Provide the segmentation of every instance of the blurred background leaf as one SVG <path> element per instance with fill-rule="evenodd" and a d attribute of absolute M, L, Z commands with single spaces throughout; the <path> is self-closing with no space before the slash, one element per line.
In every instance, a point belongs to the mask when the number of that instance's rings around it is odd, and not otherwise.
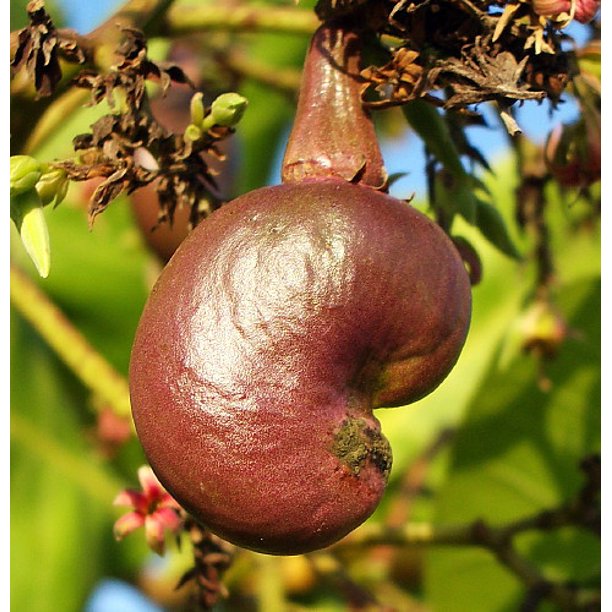
<path fill-rule="evenodd" d="M 571 333 L 557 357 L 544 367 L 553 387 L 545 392 L 538 386 L 538 369 L 534 361 L 520 355 L 503 370 L 493 363 L 473 400 L 468 415 L 459 432 L 448 477 L 437 498 L 435 520 L 440 523 L 468 522 L 483 518 L 493 524 L 499 524 L 558 506 L 577 493 L 583 482 L 578 465 L 586 455 L 600 451 L 600 388 L 599 315 L 600 295 L 598 278 L 591 278 L 569 285 L 559 294 L 558 303 L 568 320 Z M 433 551 L 429 554 L 427 584 L 432 603 L 438 610 L 519 610 L 524 589 L 488 552 L 456 549 Z M 530 534 L 521 538 L 519 548 L 551 578 L 566 580 L 596 580 L 600 570 L 598 538 L 589 532 L 567 529 L 558 534 Z"/>

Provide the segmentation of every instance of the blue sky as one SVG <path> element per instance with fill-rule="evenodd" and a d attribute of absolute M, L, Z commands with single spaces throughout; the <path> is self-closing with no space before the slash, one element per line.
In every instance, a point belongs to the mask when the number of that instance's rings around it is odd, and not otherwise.
<path fill-rule="evenodd" d="M 85 33 L 89 31 L 110 15 L 118 7 L 124 4 L 124 0 L 99 0 L 84 2 L 81 0 L 58 0 L 58 4 L 63 8 L 64 16 L 66 20 L 66 25 L 73 28 L 81 33 Z"/>

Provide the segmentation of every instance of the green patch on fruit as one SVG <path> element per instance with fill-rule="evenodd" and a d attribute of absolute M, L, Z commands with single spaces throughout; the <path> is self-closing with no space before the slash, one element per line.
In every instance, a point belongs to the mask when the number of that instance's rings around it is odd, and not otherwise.
<path fill-rule="evenodd" d="M 344 420 L 335 435 L 331 452 L 347 467 L 353 475 L 357 476 L 368 462 L 380 471 L 386 480 L 389 474 L 392 463 L 392 451 L 387 439 L 377 430 L 371 427 L 365 420 L 357 418 L 349 418 Z"/>

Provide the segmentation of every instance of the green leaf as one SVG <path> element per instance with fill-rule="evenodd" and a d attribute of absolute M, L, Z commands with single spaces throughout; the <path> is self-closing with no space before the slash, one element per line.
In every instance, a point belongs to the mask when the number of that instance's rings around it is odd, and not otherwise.
<path fill-rule="evenodd" d="M 473 187 L 471 179 L 468 175 L 457 177 L 445 170 L 441 170 L 435 175 L 434 195 L 434 206 L 437 210 L 444 211 L 448 219 L 453 219 L 456 214 L 460 215 L 471 224 L 474 224 L 476 219 L 476 199 L 473 193 Z"/>
<path fill-rule="evenodd" d="M 538 366 L 532 359 L 520 354 L 503 370 L 493 364 L 474 400 L 467 419 L 459 434 L 448 479 L 439 496 L 436 519 L 440 523 L 470 522 L 480 518 L 498 524 L 558 506 L 576 494 L 582 483 L 578 462 L 587 454 L 598 451 L 600 446 L 600 388 L 599 315 L 600 296 L 598 279 L 590 278 L 566 287 L 558 296 L 558 304 L 575 333 L 569 336 L 556 359 L 544 364 L 553 386 L 549 392 L 542 391 L 538 384 Z M 427 589 L 433 608 L 451 612 L 458 611 L 491 612 L 517 609 L 524 594 L 523 586 L 487 552 L 472 549 L 432 550 L 427 563 Z M 576 556 L 584 559 L 583 577 L 597 572 L 598 542 L 590 533 L 573 529 L 545 534 L 535 532 L 518 540 L 520 552 L 550 578 L 575 579 Z"/>
<path fill-rule="evenodd" d="M 520 260 L 522 257 L 511 237 L 504 218 L 496 207 L 478 198 L 477 199 L 476 220 L 475 224 L 485 237 L 496 247 L 503 253 L 516 260 Z"/>
<path fill-rule="evenodd" d="M 474 195 L 474 186 L 470 176 L 466 174 L 465 176 L 460 178 L 455 188 L 454 196 L 456 199 L 456 204 L 457 212 L 467 221 L 472 224 L 474 223 L 476 219 L 477 201 Z"/>
<path fill-rule="evenodd" d="M 23 244 L 41 277 L 45 278 L 49 275 L 50 263 L 50 246 L 49 235 L 40 198 L 34 189 L 11 197 L 11 216 L 19 232 Z"/>
<path fill-rule="evenodd" d="M 434 157 L 457 179 L 468 174 L 463 165 L 447 124 L 441 114 L 429 103 L 423 100 L 416 100 L 402 106 L 402 110 L 410 125 L 420 137 Z"/>
<path fill-rule="evenodd" d="M 444 208 L 450 215 L 459 214 L 470 223 L 474 223 L 476 218 L 476 199 L 474 195 L 474 191 L 477 184 L 464 168 L 459 152 L 453 140 L 448 126 L 443 116 L 430 104 L 422 100 L 415 100 L 402 107 L 406 119 L 425 144 L 430 153 L 441 163 L 448 175 L 447 179 L 436 182 L 436 204 Z"/>

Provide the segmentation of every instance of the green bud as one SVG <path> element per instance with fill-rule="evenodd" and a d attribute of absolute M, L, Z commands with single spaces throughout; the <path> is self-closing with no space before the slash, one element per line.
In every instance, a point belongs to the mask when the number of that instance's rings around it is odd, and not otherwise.
<path fill-rule="evenodd" d="M 43 206 L 47 205 L 51 203 L 56 207 L 63 200 L 67 192 L 69 182 L 67 178 L 66 173 L 63 169 L 50 167 L 43 172 L 36 184 L 35 188 L 41 200 Z"/>
<path fill-rule="evenodd" d="M 41 175 L 41 170 L 40 163 L 35 159 L 26 155 L 16 155 L 10 157 L 10 192 L 11 196 L 17 195 L 31 190 L 39 179 Z"/>
<path fill-rule="evenodd" d="M 203 92 L 197 92 L 192 96 L 190 104 L 190 111 L 191 123 L 196 126 L 200 126 L 204 120 L 205 110 L 203 99 Z"/>
<path fill-rule="evenodd" d="M 199 140 L 202 136 L 202 131 L 199 126 L 192 123 L 187 126 L 184 132 L 184 137 L 185 141 L 189 141 L 194 142 Z"/>
<path fill-rule="evenodd" d="M 48 231 L 41 202 L 35 189 L 11 197 L 11 217 L 17 228 L 26 251 L 36 267 L 41 277 L 45 278 L 49 275 L 50 263 L 50 245 Z"/>
<path fill-rule="evenodd" d="M 239 122 L 245 111 L 248 104 L 247 99 L 236 93 L 225 93 L 217 97 L 212 104 L 211 111 L 211 116 L 213 121 L 213 125 L 217 125 L 227 127 L 233 127 Z"/>

